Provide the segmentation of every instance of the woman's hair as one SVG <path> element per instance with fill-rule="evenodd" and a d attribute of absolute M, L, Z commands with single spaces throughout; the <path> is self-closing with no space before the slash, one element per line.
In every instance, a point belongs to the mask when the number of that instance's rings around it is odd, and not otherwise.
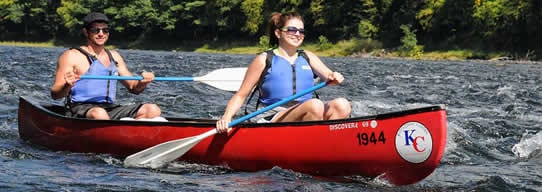
<path fill-rule="evenodd" d="M 304 21 L 301 15 L 296 12 L 289 12 L 285 13 L 273 12 L 268 22 L 267 30 L 267 34 L 269 38 L 269 45 L 270 47 L 274 47 L 278 46 L 278 39 L 275 35 L 274 31 L 277 29 L 283 28 L 288 20 L 296 18 L 304 22 Z"/>

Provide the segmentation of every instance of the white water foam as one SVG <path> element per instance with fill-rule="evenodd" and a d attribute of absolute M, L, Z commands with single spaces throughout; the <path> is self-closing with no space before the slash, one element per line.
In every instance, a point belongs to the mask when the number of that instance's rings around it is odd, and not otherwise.
<path fill-rule="evenodd" d="M 526 132 L 522 137 L 519 143 L 515 144 L 512 148 L 512 152 L 518 157 L 523 158 L 528 158 L 530 154 L 538 150 L 542 150 L 542 132 L 538 132 L 537 134 L 532 135 L 527 132 Z"/>

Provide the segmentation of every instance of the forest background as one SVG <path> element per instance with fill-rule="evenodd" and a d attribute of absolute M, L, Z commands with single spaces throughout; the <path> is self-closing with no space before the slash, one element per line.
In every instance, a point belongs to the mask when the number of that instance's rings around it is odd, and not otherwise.
<path fill-rule="evenodd" d="M 84 43 L 82 32 L 82 18 L 91 11 L 104 12 L 110 19 L 111 36 L 110 44 L 117 48 L 136 49 L 254 53 L 266 49 L 268 40 L 265 36 L 267 20 L 272 12 L 296 11 L 304 16 L 306 33 L 305 47 L 327 56 L 396 56 L 418 58 L 455 59 L 493 59 L 542 60 L 542 1 L 538 0 L 311 0 L 278 0 L 274 1 L 254 0 L 211 0 L 207 1 L 187 0 L 1 0 L 0 4 L 0 42 L 44 42 L 56 46 L 75 46 Z"/>

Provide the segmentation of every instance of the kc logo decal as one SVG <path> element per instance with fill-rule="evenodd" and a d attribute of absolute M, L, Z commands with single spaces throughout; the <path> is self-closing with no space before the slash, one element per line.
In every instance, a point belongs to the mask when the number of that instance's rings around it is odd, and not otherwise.
<path fill-rule="evenodd" d="M 407 161 L 413 163 L 420 163 L 425 161 L 430 156 L 432 149 L 432 138 L 430 133 L 426 127 L 422 124 L 417 122 L 409 122 L 402 125 L 399 129 L 396 134 L 395 141 L 396 149 L 400 156 Z"/>

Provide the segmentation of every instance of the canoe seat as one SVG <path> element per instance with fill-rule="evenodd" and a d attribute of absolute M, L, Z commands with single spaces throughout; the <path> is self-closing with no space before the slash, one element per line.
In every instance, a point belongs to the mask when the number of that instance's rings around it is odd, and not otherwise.
<path fill-rule="evenodd" d="M 119 120 L 135 121 L 152 121 L 163 122 L 167 122 L 168 120 L 166 118 L 162 117 L 157 117 L 148 119 L 146 118 L 136 119 L 129 117 L 124 117 Z"/>
<path fill-rule="evenodd" d="M 43 107 L 52 112 L 56 113 L 60 115 L 65 116 L 66 112 L 66 108 L 64 106 L 55 104 L 42 104 Z"/>

